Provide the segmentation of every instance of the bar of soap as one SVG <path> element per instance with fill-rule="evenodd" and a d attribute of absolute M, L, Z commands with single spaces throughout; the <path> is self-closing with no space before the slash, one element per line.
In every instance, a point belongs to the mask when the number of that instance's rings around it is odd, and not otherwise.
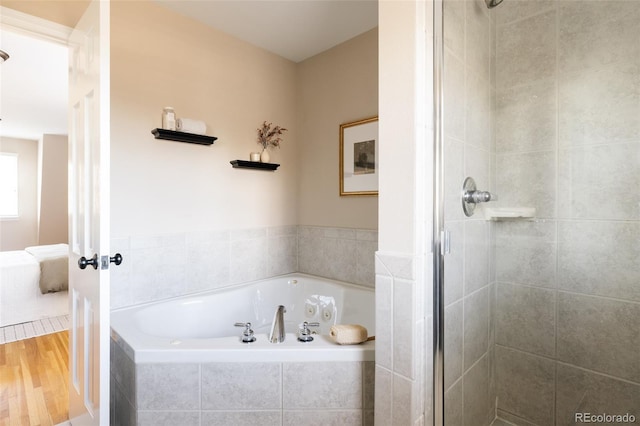
<path fill-rule="evenodd" d="M 359 344 L 368 340 L 368 333 L 366 328 L 360 325 L 354 324 L 345 324 L 343 325 L 335 325 L 330 328 L 330 332 L 329 334 L 334 341 L 338 344 L 345 345 Z"/>

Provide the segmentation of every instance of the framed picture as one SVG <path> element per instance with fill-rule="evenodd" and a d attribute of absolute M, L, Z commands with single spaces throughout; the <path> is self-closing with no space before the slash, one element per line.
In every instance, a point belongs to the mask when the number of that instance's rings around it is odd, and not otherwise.
<path fill-rule="evenodd" d="M 340 163 L 339 167 L 340 179 L 340 196 L 349 196 L 378 195 L 379 146 L 378 139 L 378 116 L 340 125 Z"/>

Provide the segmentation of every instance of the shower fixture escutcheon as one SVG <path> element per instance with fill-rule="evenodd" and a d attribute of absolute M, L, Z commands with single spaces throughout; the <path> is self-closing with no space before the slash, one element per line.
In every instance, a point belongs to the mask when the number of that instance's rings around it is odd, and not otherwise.
<path fill-rule="evenodd" d="M 475 210 L 476 204 L 484 202 L 495 201 L 498 199 L 497 195 L 491 193 L 487 191 L 478 191 L 474 179 L 471 177 L 467 177 L 463 183 L 462 202 L 463 211 L 468 218 L 473 215 Z"/>

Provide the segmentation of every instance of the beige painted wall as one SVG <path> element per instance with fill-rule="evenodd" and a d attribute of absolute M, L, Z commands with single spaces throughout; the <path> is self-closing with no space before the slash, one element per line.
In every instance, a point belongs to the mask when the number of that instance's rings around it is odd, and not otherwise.
<path fill-rule="evenodd" d="M 339 128 L 340 124 L 378 115 L 378 32 L 376 28 L 298 64 L 297 102 L 298 108 L 298 141 L 300 145 L 299 168 L 300 184 L 298 198 L 299 224 L 378 229 L 378 196 L 339 197 Z"/>
<path fill-rule="evenodd" d="M 416 2 L 409 1 L 391 2 L 382 2 L 379 7 L 380 36 L 380 126 L 379 130 L 381 156 L 384 160 L 380 173 L 380 187 L 379 220 L 382 225 L 379 234 L 379 250 L 385 252 L 414 254 L 416 238 L 416 167 L 415 161 L 418 142 L 416 140 L 417 118 L 416 101 L 417 79 L 415 73 L 418 60 L 416 42 Z"/>
<path fill-rule="evenodd" d="M 0 0 L 0 6 L 9 8 L 31 15 L 61 24 L 71 28 L 75 27 L 76 24 L 88 6 L 90 0 Z"/>
<path fill-rule="evenodd" d="M 0 220 L 0 250 L 4 251 L 13 250 L 21 250 L 28 246 L 37 245 L 37 199 L 36 195 L 37 183 L 38 141 L 1 137 L 0 142 L 0 152 L 18 153 L 18 174 L 19 184 L 18 188 L 19 218 L 13 219 Z"/>
<path fill-rule="evenodd" d="M 295 64 L 287 60 L 172 12 L 154 3 L 146 2 L 112 2 L 111 78 L 112 102 L 111 191 L 112 233 L 115 237 L 236 228 L 289 225 L 298 223 L 296 214 L 298 138 L 295 122 Z M 208 134 L 219 138 L 213 146 L 205 146 L 154 139 L 150 132 L 160 125 L 161 110 L 166 106 L 173 106 L 178 116 L 205 120 L 208 126 Z M 233 169 L 228 161 L 249 158 L 249 152 L 258 150 L 256 129 L 265 119 L 288 128 L 281 150 L 271 151 L 271 161 L 282 165 L 276 172 Z"/>
<path fill-rule="evenodd" d="M 41 163 L 39 185 L 39 209 L 38 244 L 42 245 L 47 244 L 64 243 L 68 241 L 68 179 L 67 136 L 44 134 L 39 143 L 39 159 Z"/>
<path fill-rule="evenodd" d="M 114 237 L 190 231 L 298 224 L 377 229 L 377 197 L 338 197 L 338 139 L 340 123 L 377 115 L 377 29 L 299 64 L 294 63 L 172 12 L 151 1 L 112 2 L 111 78 L 112 90 L 112 233 Z M 211 147 L 155 140 L 149 131 L 160 125 L 160 113 L 164 106 L 173 106 L 179 116 L 207 121 L 209 134 L 220 139 Z M 290 129 L 280 150 L 272 151 L 272 161 L 283 164 L 275 173 L 232 169 L 229 160 L 248 159 L 249 152 L 258 150 L 254 131 L 263 120 L 272 121 Z M 5 0 L 3 5 L 71 26 L 82 2 L 43 2 L 47 7 L 37 12 Z"/>

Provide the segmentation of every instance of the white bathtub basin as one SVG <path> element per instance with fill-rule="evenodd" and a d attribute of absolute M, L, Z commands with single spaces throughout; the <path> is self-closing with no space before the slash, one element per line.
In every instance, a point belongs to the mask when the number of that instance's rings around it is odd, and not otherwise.
<path fill-rule="evenodd" d="M 321 361 L 374 361 L 374 341 L 351 346 L 336 345 L 328 336 L 330 327 L 335 324 L 359 324 L 366 327 L 370 335 L 374 335 L 374 292 L 369 288 L 302 274 L 290 274 L 196 295 L 113 311 L 111 315 L 112 338 L 127 350 L 135 362 L 164 362 Z M 279 344 L 269 343 L 267 336 L 278 304 L 286 306 L 285 325 L 287 335 L 285 341 Z M 297 326 L 304 321 L 320 323 L 314 342 L 302 343 L 296 339 Z M 248 344 L 239 341 L 243 329 L 233 326 L 237 322 L 251 322 L 257 341 Z"/>

